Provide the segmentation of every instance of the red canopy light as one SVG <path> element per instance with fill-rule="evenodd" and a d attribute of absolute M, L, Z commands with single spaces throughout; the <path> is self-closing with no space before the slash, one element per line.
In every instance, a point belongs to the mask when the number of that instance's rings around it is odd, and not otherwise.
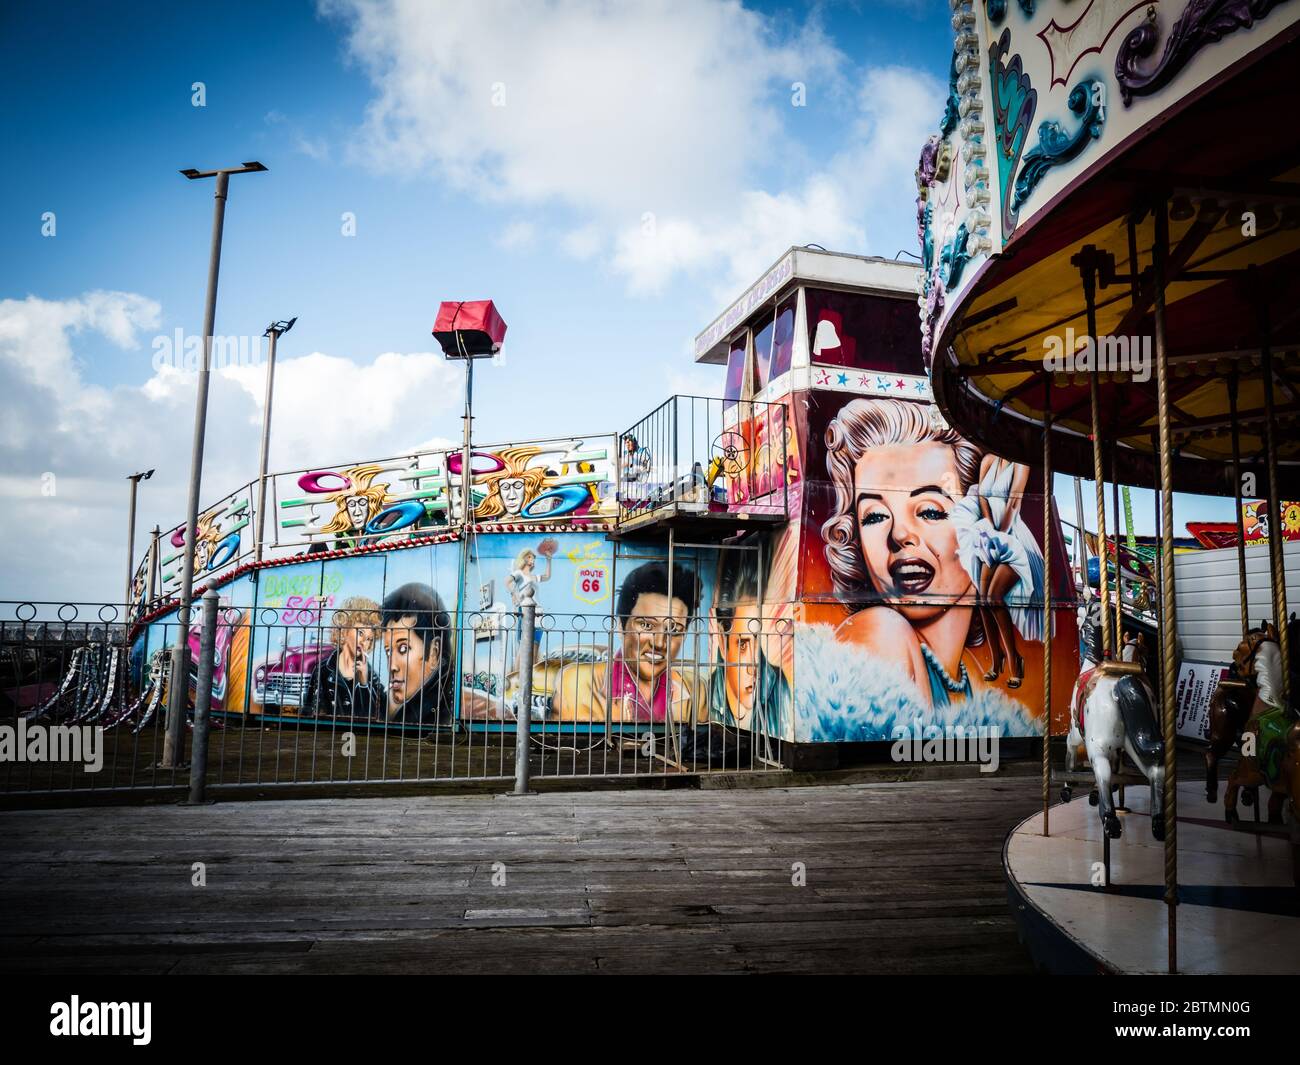
<path fill-rule="evenodd" d="M 474 301 L 444 301 L 440 305 L 433 333 L 448 358 L 471 358 L 488 357 L 498 353 L 503 342 L 507 327 L 491 300 Z"/>

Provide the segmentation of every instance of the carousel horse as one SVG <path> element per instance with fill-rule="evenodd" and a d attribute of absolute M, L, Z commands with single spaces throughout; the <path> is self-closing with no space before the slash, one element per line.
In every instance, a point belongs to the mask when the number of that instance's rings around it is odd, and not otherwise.
<path fill-rule="evenodd" d="M 1123 830 L 1114 805 L 1112 777 L 1121 769 L 1124 751 L 1150 783 L 1151 830 L 1155 840 L 1164 840 L 1164 743 L 1155 715 L 1156 697 L 1144 672 L 1145 642 L 1143 636 L 1125 637 L 1119 662 L 1103 662 L 1100 648 L 1102 618 L 1099 600 L 1093 598 L 1086 607 L 1084 626 L 1085 670 L 1080 676 L 1071 705 L 1071 725 L 1067 745 L 1067 764 L 1073 769 L 1073 753 L 1081 738 L 1094 774 L 1100 815 L 1105 833 L 1112 838 L 1119 838 Z"/>
<path fill-rule="evenodd" d="M 1242 787 L 1252 796 L 1261 785 L 1270 790 L 1268 822 L 1281 825 L 1283 806 L 1288 797 L 1294 802 L 1300 795 L 1300 728 L 1294 708 L 1284 703 L 1281 685 L 1281 657 L 1275 629 L 1266 623 L 1248 634 L 1233 654 L 1233 671 L 1254 678 L 1254 695 L 1241 731 L 1242 738 L 1253 736 L 1253 754 L 1242 754 L 1226 786 L 1224 801 L 1225 820 L 1230 824 L 1238 822 L 1237 804 Z"/>
<path fill-rule="evenodd" d="M 1250 631 L 1234 651 L 1228 677 L 1222 679 L 1211 698 L 1208 710 L 1208 747 L 1204 756 L 1206 768 L 1206 800 L 1211 803 L 1218 802 L 1218 765 L 1220 760 L 1240 739 L 1256 701 L 1259 689 L 1253 664 L 1259 645 L 1267 641 L 1276 642 L 1276 632 L 1265 622 L 1259 629 Z"/>
<path fill-rule="evenodd" d="M 1103 657 L 1101 650 L 1101 631 L 1102 619 L 1100 599 L 1094 596 L 1088 600 L 1080 612 L 1079 627 L 1082 640 L 1081 670 L 1073 688 L 1070 700 L 1070 725 L 1066 743 L 1066 769 L 1073 774 L 1078 768 L 1078 749 L 1084 746 L 1084 738 L 1080 727 L 1079 712 L 1081 705 L 1079 698 L 1081 690 L 1090 678 Z M 1069 794 L 1068 789 L 1062 793 L 1064 798 L 1068 802 Z"/>

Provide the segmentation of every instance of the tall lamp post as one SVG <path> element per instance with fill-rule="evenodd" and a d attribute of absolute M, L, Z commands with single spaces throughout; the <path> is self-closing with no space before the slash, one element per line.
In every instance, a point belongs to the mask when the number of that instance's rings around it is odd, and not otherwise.
<path fill-rule="evenodd" d="M 133 546 L 134 546 L 137 493 L 139 482 L 150 478 L 155 471 L 151 469 L 143 472 L 138 472 L 128 476 L 130 484 L 126 592 L 124 603 L 124 618 L 129 624 L 134 580 Z"/>
<path fill-rule="evenodd" d="M 177 619 L 178 633 L 172 656 L 168 720 L 163 752 L 163 766 L 180 767 L 183 748 L 183 734 L 188 685 L 188 641 L 193 584 L 193 572 L 204 444 L 212 342 L 225 210 L 230 174 L 265 172 L 268 168 L 254 160 L 239 167 L 205 171 L 190 168 L 179 172 L 190 180 L 216 177 L 214 211 L 205 310 L 203 341 L 203 362 L 199 374 L 188 502 L 181 595 Z"/>
<path fill-rule="evenodd" d="M 472 494 L 472 404 L 473 366 L 476 359 L 493 357 L 500 352 L 507 327 L 491 300 L 478 301 L 447 301 L 440 304 L 433 332 L 447 359 L 465 361 L 465 405 L 461 459 L 461 555 L 458 579 L 456 612 L 458 636 L 463 629 L 461 622 L 469 557 L 470 534 L 474 508 Z M 455 684 L 455 718 L 459 720 L 461 693 L 461 684 Z M 449 501 L 451 496 L 450 469 L 448 467 L 447 490 Z M 527 710 L 521 712 L 527 730 Z M 449 525 L 452 517 L 450 505 L 448 509 Z"/>
<path fill-rule="evenodd" d="M 272 322 L 263 335 L 269 337 L 269 348 L 259 466 L 258 498 L 256 516 L 255 561 L 261 561 L 263 556 L 267 473 L 276 350 L 278 338 L 289 331 L 297 321 L 296 317 L 289 320 Z"/>

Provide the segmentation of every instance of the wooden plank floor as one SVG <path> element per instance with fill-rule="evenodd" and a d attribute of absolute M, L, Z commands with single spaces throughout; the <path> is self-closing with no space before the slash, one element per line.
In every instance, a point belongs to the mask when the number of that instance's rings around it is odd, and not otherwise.
<path fill-rule="evenodd" d="M 0 812 L 0 971 L 85 973 L 720 972 L 1022 973 L 1030 970 L 1007 910 L 999 851 L 1006 832 L 1036 808 L 1039 784 L 1026 778 L 987 777 L 963 780 L 726 791 L 623 791 L 563 794 L 232 802 L 205 807 L 127 807 Z M 193 862 L 206 863 L 207 887 L 191 886 Z M 792 886 L 792 865 L 806 866 L 807 885 Z"/>
<path fill-rule="evenodd" d="M 212 730 L 209 743 L 208 785 L 229 786 L 416 781 L 474 781 L 514 778 L 514 736 L 468 732 L 434 734 L 382 729 L 349 731 L 313 721 L 300 727 L 229 727 Z M 188 785 L 189 771 L 160 767 L 164 730 L 157 721 L 138 735 L 122 728 L 104 733 L 101 771 L 87 774 L 79 762 L 6 762 L 0 766 L 0 795 L 80 791 L 141 790 Z M 623 776 L 669 771 L 661 761 L 652 763 L 643 755 L 644 741 L 607 745 L 595 737 L 534 734 L 530 752 L 534 777 Z M 706 746 L 683 764 L 691 772 L 763 770 L 756 750 L 747 746 L 743 755 L 710 756 Z M 345 758 L 341 752 L 345 735 L 353 736 L 354 756 Z M 192 738 L 187 736 L 186 760 L 192 750 Z M 663 751 L 667 740 L 660 734 L 657 741 Z"/>

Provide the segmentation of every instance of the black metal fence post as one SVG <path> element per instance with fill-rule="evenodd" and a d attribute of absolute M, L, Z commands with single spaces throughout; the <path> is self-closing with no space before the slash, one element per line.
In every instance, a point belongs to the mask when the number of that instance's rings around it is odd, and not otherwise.
<path fill-rule="evenodd" d="M 205 794 L 208 748 L 209 715 L 215 654 L 217 617 L 219 599 L 216 590 L 210 588 L 202 598 L 200 649 L 197 669 L 190 782 L 188 805 L 204 804 Z M 180 678 L 179 683 L 185 684 L 186 678 Z"/>
<path fill-rule="evenodd" d="M 536 607 L 532 582 L 525 584 L 520 604 L 521 616 L 521 644 L 518 706 L 516 714 L 516 728 L 515 795 L 527 795 L 529 791 L 529 775 L 530 733 L 535 643 Z"/>

